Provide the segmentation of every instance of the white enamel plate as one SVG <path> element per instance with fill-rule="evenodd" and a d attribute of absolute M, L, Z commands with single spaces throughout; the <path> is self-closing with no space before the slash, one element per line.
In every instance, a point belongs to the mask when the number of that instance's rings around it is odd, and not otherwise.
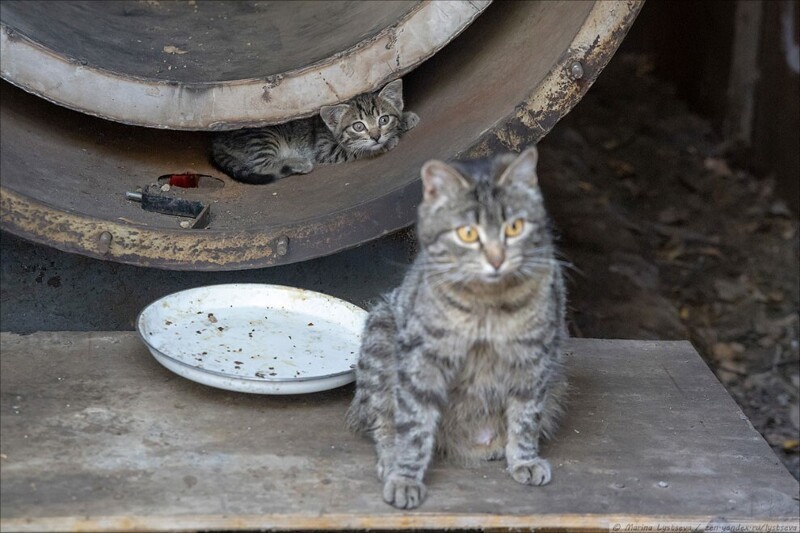
<path fill-rule="evenodd" d="M 185 290 L 161 298 L 144 309 L 137 319 L 138 332 L 156 360 L 170 370 L 188 379 L 217 388 L 250 393 L 273 394 L 301 394 L 331 389 L 352 382 L 363 328 L 367 313 L 359 307 L 328 295 L 296 288 L 259 284 L 226 284 Z"/>

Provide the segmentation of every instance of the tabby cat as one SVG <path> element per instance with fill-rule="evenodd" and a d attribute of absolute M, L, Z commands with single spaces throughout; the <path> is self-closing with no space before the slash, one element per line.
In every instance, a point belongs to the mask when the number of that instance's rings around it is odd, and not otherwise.
<path fill-rule="evenodd" d="M 396 507 L 409 509 L 419 506 L 426 494 L 423 476 L 435 450 L 464 463 L 505 458 L 508 472 L 519 484 L 542 485 L 551 481 L 551 465 L 539 455 L 540 438 L 553 435 L 567 388 L 561 349 L 565 337 L 565 293 L 560 262 L 555 258 L 552 238 L 537 181 L 537 150 L 533 146 L 518 156 L 511 154 L 485 159 L 446 164 L 435 159 L 422 166 L 423 200 L 419 207 L 417 229 L 420 251 L 403 282 L 369 313 L 356 370 L 357 390 L 346 417 L 352 430 L 370 435 L 376 444 L 378 474 L 384 483 L 383 499 Z"/>
<path fill-rule="evenodd" d="M 212 143 L 212 159 L 217 166 L 236 180 L 253 184 L 263 184 L 293 174 L 305 174 L 311 172 L 316 164 L 329 164 L 376 156 L 394 148 L 398 143 L 401 135 L 417 125 L 419 118 L 414 112 L 403 112 L 402 79 L 388 84 L 378 92 L 359 95 L 345 103 L 322 107 L 318 115 L 279 125 L 219 133 L 214 136 Z"/>

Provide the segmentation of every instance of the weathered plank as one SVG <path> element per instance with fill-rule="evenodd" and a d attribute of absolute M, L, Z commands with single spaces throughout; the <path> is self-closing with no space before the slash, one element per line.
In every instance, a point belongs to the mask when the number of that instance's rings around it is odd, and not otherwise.
<path fill-rule="evenodd" d="M 795 519 L 798 514 L 798 486 L 688 343 L 573 339 L 569 346 L 573 397 L 557 439 L 543 450 L 554 466 L 552 483 L 542 488 L 518 486 L 495 462 L 471 470 L 436 462 L 428 475 L 429 497 L 420 510 L 400 513 L 382 502 L 370 443 L 346 431 L 342 419 L 353 388 L 297 397 L 250 396 L 211 389 L 179 378 L 157 365 L 133 333 L 43 333 L 27 336 L 1 333 L 2 422 L 0 427 L 2 531 L 35 531 L 77 529 L 110 531 L 275 528 L 529 527 L 607 528 L 613 525 L 667 519 Z"/>

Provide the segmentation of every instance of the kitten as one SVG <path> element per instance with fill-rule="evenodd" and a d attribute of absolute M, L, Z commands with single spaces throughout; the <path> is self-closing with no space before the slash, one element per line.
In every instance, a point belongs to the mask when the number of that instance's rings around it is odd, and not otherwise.
<path fill-rule="evenodd" d="M 434 160 L 422 166 L 423 200 L 419 207 L 417 228 L 420 252 L 402 283 L 371 311 L 367 321 L 356 371 L 357 391 L 347 415 L 350 428 L 369 435 L 375 440 L 384 501 L 399 508 L 416 508 L 425 497 L 424 473 L 435 450 L 466 463 L 506 458 L 509 474 L 519 483 L 542 486 L 551 480 L 550 464 L 539 455 L 539 440 L 553 434 L 567 388 L 561 346 L 567 335 L 565 324 L 565 292 L 560 263 L 555 259 L 552 238 L 537 181 L 537 150 L 533 146 L 518 156 L 510 154 L 488 159 L 447 164 Z"/>
<path fill-rule="evenodd" d="M 214 136 L 212 143 L 212 159 L 217 166 L 236 180 L 253 184 L 263 184 L 293 174 L 305 174 L 311 172 L 315 164 L 329 164 L 376 156 L 392 149 L 398 144 L 400 136 L 417 125 L 419 118 L 414 112 L 403 112 L 402 79 L 386 84 L 379 92 L 359 95 L 343 104 L 321 107 L 319 115 L 279 125 L 220 133 Z"/>

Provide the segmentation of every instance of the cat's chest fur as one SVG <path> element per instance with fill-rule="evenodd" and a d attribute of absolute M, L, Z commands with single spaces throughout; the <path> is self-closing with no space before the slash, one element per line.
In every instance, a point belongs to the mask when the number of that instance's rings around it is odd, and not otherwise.
<path fill-rule="evenodd" d="M 483 293 L 463 293 L 457 296 L 450 296 L 449 301 L 458 300 L 463 306 L 449 306 L 447 302 L 442 305 L 450 309 L 441 315 L 446 322 L 446 329 L 463 342 L 465 351 L 488 348 L 505 353 L 514 345 L 516 340 L 533 330 L 546 326 L 552 315 L 552 274 L 548 273 L 537 279 L 529 279 L 525 283 L 506 290 L 493 293 L 489 290 Z"/>

